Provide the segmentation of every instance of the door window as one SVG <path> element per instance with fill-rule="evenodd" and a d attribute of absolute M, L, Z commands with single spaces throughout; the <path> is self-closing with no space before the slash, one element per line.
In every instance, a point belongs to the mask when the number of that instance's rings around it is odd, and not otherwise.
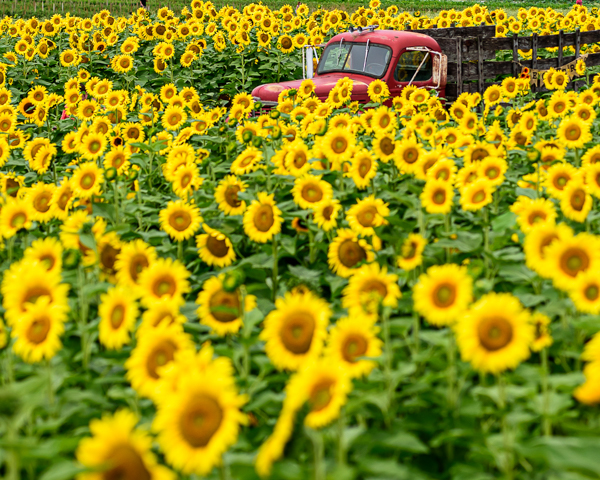
<path fill-rule="evenodd" d="M 421 63 L 427 52 L 417 51 L 405 51 L 399 59 L 394 75 L 394 79 L 399 82 L 410 82 L 420 65 L 421 66 L 413 81 L 427 81 L 431 79 L 433 70 L 432 56 L 428 55 L 422 66 Z"/>

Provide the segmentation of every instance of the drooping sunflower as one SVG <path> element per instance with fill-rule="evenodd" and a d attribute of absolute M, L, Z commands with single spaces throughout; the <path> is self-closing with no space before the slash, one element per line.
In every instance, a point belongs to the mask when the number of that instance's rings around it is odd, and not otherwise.
<path fill-rule="evenodd" d="M 225 177 L 218 185 L 215 190 L 215 199 L 218 204 L 218 208 L 227 215 L 242 215 L 246 209 L 246 202 L 238 199 L 238 193 L 246 190 L 247 185 L 236 177 L 231 175 Z"/>
<path fill-rule="evenodd" d="M 142 302 L 144 306 L 149 307 L 156 301 L 164 298 L 172 300 L 177 304 L 184 304 L 183 295 L 190 291 L 190 286 L 188 281 L 189 273 L 184 266 L 179 261 L 168 258 L 160 258 L 153 262 L 139 274 L 139 283 L 142 295 Z"/>
<path fill-rule="evenodd" d="M 352 312 L 357 311 L 363 314 L 377 314 L 380 306 L 395 308 L 401 295 L 398 283 L 398 276 L 387 272 L 387 267 L 381 267 L 375 262 L 370 264 L 364 265 L 355 270 L 343 292 L 343 306 Z"/>
<path fill-rule="evenodd" d="M 593 202 L 592 196 L 588 192 L 588 186 L 584 184 L 584 180 L 581 175 L 569 182 L 564 189 L 560 201 L 561 210 L 566 217 L 571 220 L 582 223 L 586 220 L 592 208 Z"/>
<path fill-rule="evenodd" d="M 196 236 L 196 243 L 199 253 L 200 258 L 206 263 L 211 266 L 221 267 L 226 267 L 235 261 L 236 255 L 230 239 L 224 234 L 204 224 L 203 228 L 206 233 Z"/>
<path fill-rule="evenodd" d="M 400 254 L 397 258 L 397 263 L 399 267 L 406 271 L 409 271 L 421 265 L 423 260 L 422 256 L 424 249 L 427 244 L 427 240 L 419 234 L 411 233 L 407 237 L 402 244 Z"/>
<path fill-rule="evenodd" d="M 325 356 L 343 364 L 351 377 L 361 377 L 369 374 L 376 364 L 372 359 L 381 356 L 383 342 L 378 338 L 379 328 L 371 323 L 367 318 L 353 312 L 352 316 L 339 319 L 331 330 L 325 352 Z"/>
<path fill-rule="evenodd" d="M 139 335 L 136 347 L 132 350 L 131 354 L 125 363 L 126 377 L 135 391 L 142 397 L 155 398 L 157 388 L 163 367 L 173 360 L 177 353 L 184 350 L 190 350 L 195 351 L 193 341 L 183 330 L 181 324 L 164 321 L 151 329 L 144 329 L 143 333 Z"/>
<path fill-rule="evenodd" d="M 246 423 L 246 416 L 239 410 L 248 399 L 238 394 L 231 373 L 226 376 L 222 370 L 209 365 L 204 370 L 192 369 L 178 379 L 176 392 L 163 392 L 157 400 L 158 409 L 153 424 L 153 429 L 157 434 L 157 440 L 168 463 L 185 474 L 195 473 L 204 476 L 208 475 L 214 467 L 220 465 L 225 451 L 237 441 L 240 425 Z"/>
<path fill-rule="evenodd" d="M 112 416 L 106 415 L 100 420 L 95 419 L 90 422 L 90 430 L 92 437 L 85 438 L 80 441 L 76 454 L 77 460 L 85 467 L 89 468 L 93 472 L 80 474 L 78 478 L 82 480 L 129 479 L 146 480 L 174 480 L 175 476 L 170 470 L 163 466 L 159 465 L 152 451 L 152 439 L 144 430 L 134 428 L 139 421 L 135 414 L 127 410 L 119 410 Z"/>
<path fill-rule="evenodd" d="M 106 348 L 118 350 L 124 345 L 130 342 L 130 333 L 133 331 L 139 311 L 136 303 L 126 288 L 122 286 L 118 286 L 109 289 L 106 294 L 101 295 L 101 302 L 98 311 L 100 317 L 99 330 L 99 340 Z"/>
<path fill-rule="evenodd" d="M 305 175 L 296 179 L 292 191 L 295 203 L 301 208 L 306 209 L 315 209 L 320 203 L 332 201 L 333 196 L 333 189 L 331 184 L 321 179 L 321 176 Z"/>
<path fill-rule="evenodd" d="M 275 310 L 271 311 L 265 319 L 260 339 L 265 341 L 265 351 L 275 366 L 279 369 L 297 370 L 310 359 L 315 359 L 320 355 L 327 332 L 331 311 L 327 302 L 308 291 L 292 293 L 287 292 L 283 298 L 277 298 L 275 304 Z"/>
<path fill-rule="evenodd" d="M 375 235 L 374 227 L 378 227 L 388 223 L 386 218 L 390 213 L 388 206 L 382 199 L 376 198 L 373 194 L 357 201 L 357 203 L 351 206 L 346 213 L 346 218 L 352 230 L 364 236 L 371 236 Z"/>
<path fill-rule="evenodd" d="M 444 326 L 453 324 L 467 309 L 469 304 L 472 300 L 473 294 L 472 280 L 465 268 L 454 264 L 445 264 L 428 268 L 427 273 L 421 275 L 418 282 L 413 289 L 414 308 L 430 323 L 437 326 Z"/>
<path fill-rule="evenodd" d="M 139 276 L 144 270 L 156 260 L 157 256 L 155 249 L 139 238 L 122 246 L 115 263 L 116 277 L 119 283 L 128 287 L 139 293 Z"/>
<path fill-rule="evenodd" d="M 490 293 L 483 296 L 460 318 L 455 327 L 457 342 L 463 360 L 471 363 L 478 371 L 496 374 L 515 367 L 530 356 L 530 346 L 534 340 L 534 327 L 530 321 L 530 314 L 523 309 L 518 299 L 509 293 Z"/>
<path fill-rule="evenodd" d="M 588 233 L 584 232 L 577 235 L 558 240 L 549 245 L 545 251 L 546 260 L 544 265 L 555 286 L 560 289 L 567 291 L 573 286 L 573 282 L 581 274 L 587 271 L 596 272 L 600 265 L 600 247 L 598 238 Z"/>
<path fill-rule="evenodd" d="M 81 163 L 74 173 L 70 183 L 77 197 L 84 199 L 88 199 L 95 195 L 100 195 L 102 191 L 102 186 L 104 182 L 103 170 L 99 168 L 95 162 Z"/>
<path fill-rule="evenodd" d="M 420 196 L 421 202 L 426 211 L 433 214 L 438 213 L 443 214 L 447 214 L 451 212 L 453 204 L 454 191 L 451 183 L 442 180 L 430 179 L 426 183 L 424 188 Z"/>
<path fill-rule="evenodd" d="M 176 201 L 170 201 L 165 209 L 161 210 L 159 216 L 161 224 L 161 228 L 172 238 L 177 241 L 184 241 L 191 237 L 195 234 L 203 220 L 200 214 L 200 210 L 194 204 L 185 202 L 181 199 Z"/>
<path fill-rule="evenodd" d="M 328 250 L 328 260 L 330 269 L 339 276 L 346 278 L 351 276 L 357 267 L 363 262 L 369 263 L 373 261 L 375 257 L 371 247 L 364 239 L 360 239 L 357 233 L 350 229 L 339 229 L 336 236 L 330 244 Z"/>
<path fill-rule="evenodd" d="M 259 243 L 265 243 L 269 241 L 277 234 L 281 231 L 282 218 L 281 211 L 276 205 L 274 198 L 274 194 L 269 195 L 264 192 L 258 192 L 258 199 L 253 201 L 244 214 L 243 221 L 244 231 L 252 241 Z"/>
<path fill-rule="evenodd" d="M 248 312 L 255 308 L 256 304 L 256 298 L 252 295 L 246 295 L 244 298 L 239 288 L 231 292 L 224 289 L 223 282 L 226 275 L 222 274 L 217 277 L 213 277 L 207 280 L 203 285 L 203 289 L 199 294 L 196 302 L 199 306 L 196 311 L 201 323 L 211 328 L 218 335 L 223 336 L 230 334 L 237 333 L 242 326 L 243 322 L 243 314 Z"/>

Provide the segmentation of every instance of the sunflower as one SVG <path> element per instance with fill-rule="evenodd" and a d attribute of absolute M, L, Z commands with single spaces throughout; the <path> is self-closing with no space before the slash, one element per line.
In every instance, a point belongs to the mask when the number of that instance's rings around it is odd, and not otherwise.
<path fill-rule="evenodd" d="M 371 236 L 375 235 L 374 227 L 379 227 L 388 223 L 385 217 L 389 216 L 390 212 L 387 204 L 373 195 L 357 200 L 357 203 L 350 207 L 346 213 L 346 218 L 352 230 L 364 236 Z"/>
<path fill-rule="evenodd" d="M 588 192 L 588 187 L 584 184 L 584 180 L 580 175 L 567 184 L 563 191 L 560 203 L 561 209 L 566 218 L 580 223 L 585 222 L 592 208 L 593 202 L 592 196 Z"/>
<path fill-rule="evenodd" d="M 409 271 L 421 265 L 423 260 L 422 255 L 427 242 L 427 240 L 419 234 L 411 233 L 403 242 L 401 246 L 401 250 L 400 254 L 397 258 L 397 263 L 399 267 L 406 271 Z"/>
<path fill-rule="evenodd" d="M 269 195 L 264 192 L 258 192 L 258 200 L 253 201 L 244 214 L 243 221 L 244 231 L 252 241 L 259 243 L 265 243 L 269 241 L 277 234 L 281 231 L 281 226 L 282 222 L 281 211 L 277 206 L 273 198 L 274 194 Z"/>
<path fill-rule="evenodd" d="M 73 188 L 75 195 L 80 198 L 87 199 L 95 195 L 100 195 L 102 191 L 102 186 L 104 182 L 103 170 L 98 167 L 95 162 L 81 163 L 75 171 L 71 180 L 71 187 Z"/>
<path fill-rule="evenodd" d="M 238 199 L 238 193 L 246 190 L 247 185 L 236 177 L 231 175 L 229 175 L 219 182 L 219 183 L 215 190 L 215 199 L 218 204 L 218 208 L 227 215 L 242 215 L 246 209 L 246 202 Z"/>
<path fill-rule="evenodd" d="M 211 228 L 204 223 L 203 228 L 206 233 L 196 236 L 196 244 L 199 251 L 199 255 L 202 260 L 209 265 L 221 268 L 225 267 L 233 263 L 237 257 L 230 239 L 225 235 L 219 231 Z"/>
<path fill-rule="evenodd" d="M 166 107 L 161 120 L 163 128 L 167 130 L 174 131 L 179 130 L 182 126 L 187 120 L 187 115 L 184 110 L 180 107 L 175 105 L 170 105 Z"/>
<path fill-rule="evenodd" d="M 168 463 L 185 474 L 193 473 L 203 476 L 208 475 L 215 466 L 220 464 L 225 451 L 237 441 L 240 425 L 246 423 L 247 419 L 240 409 L 247 400 L 245 396 L 238 395 L 234 380 L 229 372 L 209 365 L 203 369 L 194 368 L 178 379 L 176 392 L 161 392 L 156 415 L 152 426 L 157 435 L 157 440 Z"/>
<path fill-rule="evenodd" d="M 589 124 L 583 121 L 577 116 L 571 116 L 573 117 L 566 118 L 562 120 L 556 132 L 557 137 L 566 147 L 574 149 L 577 148 L 583 148 L 586 143 L 592 140 L 592 135 L 590 132 Z"/>
<path fill-rule="evenodd" d="M 585 383 L 578 387 L 573 394 L 578 401 L 589 405 L 593 405 L 600 402 L 600 362 L 592 362 L 584 367 Z"/>
<path fill-rule="evenodd" d="M 423 190 L 420 196 L 421 202 L 427 212 L 433 214 L 438 213 L 443 214 L 447 214 L 451 212 L 453 204 L 454 191 L 452 186 L 448 181 L 432 179 L 427 181 Z"/>
<path fill-rule="evenodd" d="M 130 342 L 130 333 L 133 331 L 139 311 L 134 299 L 133 300 L 128 290 L 122 286 L 118 286 L 109 289 L 106 294 L 100 296 L 101 303 L 98 309 L 100 319 L 99 328 L 99 340 L 107 349 L 121 349 L 122 346 Z"/>
<path fill-rule="evenodd" d="M 52 219 L 54 215 L 53 208 L 51 201 L 55 188 L 54 184 L 46 184 L 42 182 L 38 182 L 27 191 L 26 201 L 29 202 L 32 208 L 32 218 L 40 223 L 44 223 Z"/>
<path fill-rule="evenodd" d="M 397 143 L 394 138 L 396 132 L 389 132 L 378 130 L 376 135 L 372 142 L 372 149 L 376 155 L 382 162 L 386 163 L 393 158 L 397 147 Z"/>
<path fill-rule="evenodd" d="M 534 312 L 530 317 L 530 321 L 534 327 L 535 334 L 533 342 L 530 349 L 535 352 L 538 352 L 552 345 L 553 340 L 548 329 L 550 323 L 550 318 L 539 312 Z"/>
<path fill-rule="evenodd" d="M 232 163 L 230 169 L 233 174 L 240 175 L 250 173 L 256 171 L 260 166 L 259 164 L 262 159 L 262 152 L 253 146 L 249 146 L 241 153 L 238 156 Z"/>
<path fill-rule="evenodd" d="M 568 183 L 578 175 L 578 169 L 567 163 L 561 163 L 551 166 L 547 171 L 547 175 L 544 184 L 549 194 L 556 198 L 560 199 L 561 198 Z"/>
<path fill-rule="evenodd" d="M 62 259 L 63 249 L 59 240 L 53 237 L 47 237 L 47 238 L 35 240 L 30 247 L 25 250 L 24 255 L 24 259 L 34 262 L 36 261 L 43 265 L 49 273 L 56 273 L 61 272 L 62 266 Z"/>
<path fill-rule="evenodd" d="M 142 293 L 142 303 L 147 307 L 151 306 L 155 301 L 163 298 L 172 300 L 175 304 L 184 304 L 183 295 L 190 291 L 189 283 L 187 279 L 190 274 L 180 262 L 169 258 L 160 258 L 153 262 L 139 274 L 139 278 L 138 282 Z"/>
<path fill-rule="evenodd" d="M 501 158 L 489 156 L 485 158 L 480 162 L 477 174 L 479 178 L 487 178 L 494 187 L 497 187 L 503 183 L 508 166 L 507 161 Z"/>
<path fill-rule="evenodd" d="M 314 208 L 314 220 L 318 227 L 327 232 L 336 227 L 337 225 L 337 218 L 342 208 L 338 200 L 334 199 L 326 202 L 322 202 Z"/>
<path fill-rule="evenodd" d="M 430 323 L 437 326 L 453 325 L 468 308 L 468 304 L 472 301 L 473 293 L 472 279 L 468 274 L 466 268 L 453 264 L 440 265 L 428 268 L 427 273 L 421 275 L 418 282 L 413 289 L 414 308 L 419 313 Z"/>
<path fill-rule="evenodd" d="M 159 216 L 162 229 L 172 238 L 177 241 L 183 241 L 193 236 L 200 226 L 202 219 L 199 208 L 193 204 L 185 202 L 181 199 L 176 201 L 170 201 L 165 209 L 161 210 Z"/>
<path fill-rule="evenodd" d="M 321 145 L 321 147 L 327 158 L 331 161 L 339 162 L 340 164 L 350 159 L 356 146 L 356 139 L 351 132 L 343 128 L 334 128 L 329 130 L 323 138 Z"/>
<path fill-rule="evenodd" d="M 337 231 L 337 235 L 330 244 L 328 250 L 328 258 L 329 266 L 333 272 L 342 277 L 346 278 L 350 277 L 358 266 L 363 262 L 369 263 L 373 261 L 375 256 L 370 245 L 363 239 L 359 239 L 358 234 L 349 229 L 341 229 Z"/>
<path fill-rule="evenodd" d="M 578 311 L 594 315 L 598 315 L 600 312 L 600 282 L 597 273 L 589 270 L 578 276 L 574 283 L 571 286 L 568 293 Z"/>
<path fill-rule="evenodd" d="M 460 318 L 455 327 L 457 342 L 463 360 L 468 361 L 479 371 L 497 374 L 507 369 L 514 368 L 530 356 L 530 347 L 535 337 L 534 327 L 530 321 L 530 314 L 523 309 L 518 299 L 511 294 L 505 293 L 490 293 L 483 296 Z"/>
<path fill-rule="evenodd" d="M 398 276 L 387 272 L 387 267 L 381 267 L 376 263 L 370 263 L 362 266 L 355 270 L 343 292 L 344 297 L 342 302 L 343 306 L 353 312 L 360 312 L 360 314 L 378 314 L 379 308 L 381 306 L 393 308 L 397 307 L 398 299 L 402 297 L 398 284 Z"/>
<path fill-rule="evenodd" d="M 368 318 L 353 313 L 351 317 L 346 317 L 339 319 L 331 330 L 325 352 L 325 357 L 333 359 L 334 363 L 342 363 L 351 377 L 361 377 L 366 376 L 374 369 L 377 363 L 371 359 L 379 357 L 382 353 L 382 342 L 377 336 L 380 328 L 373 325 Z"/>
<path fill-rule="evenodd" d="M 441 158 L 434 163 L 427 171 L 425 180 L 428 181 L 429 179 L 442 180 L 450 184 L 454 184 L 454 179 L 456 175 L 457 168 L 454 160 L 447 158 Z"/>
<path fill-rule="evenodd" d="M 370 152 L 367 150 L 361 150 L 355 153 L 351 160 L 351 165 L 347 175 L 351 177 L 358 189 L 366 189 L 370 184 L 373 178 L 375 178 L 377 171 L 377 163 Z"/>
<path fill-rule="evenodd" d="M 383 103 L 390 95 L 389 89 L 387 85 L 384 81 L 380 80 L 373 80 L 369 85 L 367 91 L 370 100 L 375 103 Z"/>
<path fill-rule="evenodd" d="M 265 319 L 260 339 L 265 341 L 265 351 L 274 365 L 279 369 L 297 370 L 310 359 L 315 359 L 320 355 L 327 332 L 331 311 L 327 302 L 319 298 L 309 291 L 304 293 L 291 293 L 287 292 L 283 298 L 277 298 L 275 304 L 275 310 L 271 311 Z"/>
<path fill-rule="evenodd" d="M 108 144 L 108 142 L 105 135 L 100 133 L 90 133 L 84 137 L 80 146 L 79 147 L 79 151 L 84 159 L 89 160 L 94 160 L 98 158 L 102 155 Z"/>
<path fill-rule="evenodd" d="M 533 200 L 523 197 L 523 201 L 518 202 L 518 206 L 511 207 L 511 210 L 518 215 L 517 222 L 523 233 L 527 234 L 534 228 L 542 224 L 550 223 L 554 223 L 557 215 L 552 201 L 548 199 L 540 198 Z"/>
<path fill-rule="evenodd" d="M 480 209 L 492 202 L 493 186 L 487 178 L 481 178 L 464 187 L 461 191 L 460 203 L 463 210 L 468 211 L 475 211 Z"/>
<path fill-rule="evenodd" d="M 252 295 L 246 295 L 244 298 L 239 288 L 231 292 L 224 289 L 223 282 L 226 276 L 222 274 L 217 277 L 212 277 L 205 282 L 203 286 L 203 290 L 198 295 L 196 302 L 199 306 L 196 312 L 200 319 L 200 323 L 209 327 L 218 335 L 222 336 L 237 333 L 243 324 L 243 315 L 256 307 L 256 298 Z"/>
<path fill-rule="evenodd" d="M 137 345 L 132 351 L 124 366 L 127 371 L 126 377 L 130 382 L 133 389 L 142 397 L 155 398 L 157 388 L 163 367 L 173 360 L 176 353 L 185 350 L 195 351 L 194 344 L 190 336 L 184 332 L 181 324 L 164 321 L 151 329 L 145 329 L 143 333 L 139 335 Z"/>
<path fill-rule="evenodd" d="M 406 173 L 408 174 L 413 173 L 423 152 L 422 148 L 414 137 L 400 142 L 399 141 L 394 153 L 394 162 L 401 173 Z"/>
<path fill-rule="evenodd" d="M 152 444 L 152 439 L 144 430 L 134 428 L 138 421 L 137 416 L 128 410 L 119 410 L 112 416 L 106 415 L 100 420 L 92 420 L 89 427 L 93 437 L 81 439 L 76 452 L 77 461 L 92 472 L 78 475 L 79 480 L 131 479 L 158 480 L 172 480 L 176 477 L 170 470 L 158 464 L 155 455 L 151 452 Z"/>
<path fill-rule="evenodd" d="M 35 214 L 31 205 L 26 199 L 8 197 L 5 204 L 2 207 L 0 211 L 0 229 L 1 233 L 4 238 L 12 238 L 20 229 L 30 229 L 32 224 L 33 218 Z"/>
<path fill-rule="evenodd" d="M 137 293 L 139 290 L 139 277 L 142 272 L 156 260 L 157 256 L 155 249 L 139 238 L 122 246 L 116 258 L 115 264 L 116 276 L 119 283 L 131 289 Z"/>
<path fill-rule="evenodd" d="M 558 240 L 549 245 L 545 251 L 545 267 L 555 286 L 560 289 L 568 291 L 572 287 L 573 281 L 577 279 L 579 275 L 587 271 L 595 272 L 600 266 L 600 247 L 598 238 L 586 232 L 577 235 Z"/>
<path fill-rule="evenodd" d="M 49 360 L 56 355 L 62 346 L 60 338 L 64 331 L 64 311 L 60 305 L 50 305 L 49 297 L 42 297 L 38 302 L 29 305 L 14 326 L 12 336 L 16 338 L 13 348 L 14 352 L 28 363 L 36 363 L 44 360 Z"/>
<path fill-rule="evenodd" d="M 292 191 L 295 203 L 299 205 L 300 208 L 307 209 L 313 209 L 323 202 L 331 202 L 333 195 L 333 188 L 329 183 L 321 179 L 321 176 L 305 175 L 296 179 Z"/>
<path fill-rule="evenodd" d="M 563 240 L 573 236 L 573 232 L 570 227 L 563 223 L 556 225 L 553 223 L 543 223 L 538 225 L 534 225 L 525 238 L 524 245 L 524 250 L 527 266 L 545 278 L 551 278 L 546 267 L 546 249 L 554 242 L 558 240 Z"/>

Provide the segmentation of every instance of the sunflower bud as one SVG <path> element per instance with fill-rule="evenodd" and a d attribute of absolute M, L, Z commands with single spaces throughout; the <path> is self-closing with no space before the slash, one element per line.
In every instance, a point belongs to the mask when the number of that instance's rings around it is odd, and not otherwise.
<path fill-rule="evenodd" d="M 10 391 L 4 388 L 0 393 L 0 417 L 9 418 L 13 417 L 17 412 L 20 406 L 21 402 L 19 396 L 14 392 Z"/>
<path fill-rule="evenodd" d="M 262 144 L 262 138 L 260 137 L 254 137 L 252 140 L 252 145 L 256 148 L 261 148 Z"/>
<path fill-rule="evenodd" d="M 128 180 L 130 181 L 134 181 L 138 178 L 139 174 L 139 171 L 136 169 L 131 169 L 128 176 Z"/>
<path fill-rule="evenodd" d="M 230 118 L 228 122 L 229 127 L 233 128 L 234 127 L 238 124 L 238 120 L 234 118 Z"/>
<path fill-rule="evenodd" d="M 225 274 L 225 277 L 223 281 L 223 288 L 225 291 L 230 293 L 235 291 L 241 285 L 242 285 L 245 279 L 245 272 L 241 269 L 235 269 Z"/>
<path fill-rule="evenodd" d="M 270 118 L 274 119 L 278 119 L 280 115 L 280 112 L 278 110 L 272 109 L 270 113 Z"/>
<path fill-rule="evenodd" d="M 271 130 L 271 136 L 273 140 L 277 140 L 281 138 L 282 134 L 282 133 L 281 129 L 277 126 L 273 126 Z"/>
<path fill-rule="evenodd" d="M 251 131 L 247 130 L 245 131 L 244 131 L 242 135 L 242 139 L 244 143 L 249 143 L 253 138 L 253 134 Z"/>
<path fill-rule="evenodd" d="M 117 178 L 118 174 L 118 173 L 116 169 L 117 168 L 111 167 L 105 170 L 105 179 L 109 181 L 112 181 Z"/>

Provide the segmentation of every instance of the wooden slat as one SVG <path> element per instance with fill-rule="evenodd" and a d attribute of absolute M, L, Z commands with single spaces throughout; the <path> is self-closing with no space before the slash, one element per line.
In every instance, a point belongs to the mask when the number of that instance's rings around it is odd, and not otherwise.
<path fill-rule="evenodd" d="M 463 85 L 462 76 L 462 70 L 463 66 L 462 55 L 462 37 L 458 38 L 456 53 L 457 62 L 457 66 L 456 77 L 458 86 L 457 89 L 457 96 L 462 93 L 462 83 Z"/>
<path fill-rule="evenodd" d="M 600 30 L 593 30 L 591 31 L 585 31 L 580 33 L 580 43 L 583 45 L 600 42 Z"/>
<path fill-rule="evenodd" d="M 556 66 L 559 67 L 563 65 L 563 56 L 564 38 L 564 34 L 563 30 L 559 30 L 558 49 L 558 56 L 556 60 Z"/>
<path fill-rule="evenodd" d="M 495 37 L 495 25 L 490 26 L 466 27 L 462 27 L 427 29 L 414 30 L 414 32 L 421 33 L 430 36 L 435 39 L 440 38 L 471 37 L 475 37 L 480 36 L 484 38 Z"/>
<path fill-rule="evenodd" d="M 520 61 L 519 60 L 518 51 L 518 36 L 514 33 L 512 40 L 513 63 L 512 66 L 512 75 L 516 77 L 517 73 L 517 70 L 518 66 L 516 62 Z"/>
<path fill-rule="evenodd" d="M 580 52 L 581 40 L 581 33 L 579 28 L 578 27 L 575 33 L 575 55 L 576 57 L 579 56 Z"/>
<path fill-rule="evenodd" d="M 478 73 L 478 81 L 479 91 L 483 93 L 484 85 L 484 79 L 483 58 L 481 48 L 481 37 L 477 37 L 478 63 L 477 61 L 478 69 L 477 67 Z"/>
<path fill-rule="evenodd" d="M 538 67 L 538 37 L 537 33 L 533 33 L 532 38 L 531 36 L 532 46 L 531 48 L 532 52 L 532 69 L 537 69 Z M 536 86 L 532 84 L 532 91 L 536 93 Z"/>

